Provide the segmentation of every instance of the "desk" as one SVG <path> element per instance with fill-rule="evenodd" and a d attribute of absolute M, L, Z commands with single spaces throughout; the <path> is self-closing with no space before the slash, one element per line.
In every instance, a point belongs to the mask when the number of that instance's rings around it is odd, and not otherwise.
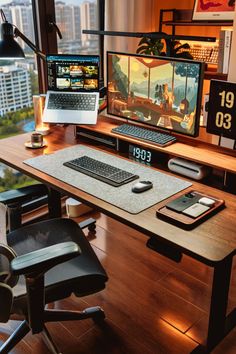
<path fill-rule="evenodd" d="M 70 126 L 66 128 L 55 127 L 53 133 L 45 138 L 47 146 L 46 148 L 35 150 L 25 149 L 24 142 L 29 139 L 29 134 L 25 134 L 18 136 L 0 140 L 0 161 L 48 185 L 56 191 L 61 192 L 69 196 L 74 197 L 92 207 L 95 207 L 105 214 L 141 232 L 150 237 L 154 237 L 163 245 L 171 247 L 174 250 L 188 255 L 213 268 L 213 274 L 212 293 L 209 317 L 209 323 L 208 332 L 205 344 L 196 348 L 192 353 L 198 353 L 205 349 L 209 352 L 236 324 L 236 312 L 235 308 L 226 319 L 226 312 L 231 271 L 232 261 L 236 247 L 236 221 L 235 217 L 236 203 L 236 199 L 234 195 L 195 182 L 190 189 L 195 189 L 203 193 L 209 194 L 226 201 L 226 208 L 191 231 L 186 231 L 160 220 L 155 217 L 155 212 L 158 207 L 158 204 L 136 215 L 130 214 L 122 210 L 52 177 L 45 174 L 23 163 L 23 160 L 45 154 L 53 153 L 55 151 L 78 143 L 74 136 L 73 128 Z M 111 152 L 111 154 L 119 154 L 116 152 Z M 101 149 L 101 147 L 95 147 Z"/>

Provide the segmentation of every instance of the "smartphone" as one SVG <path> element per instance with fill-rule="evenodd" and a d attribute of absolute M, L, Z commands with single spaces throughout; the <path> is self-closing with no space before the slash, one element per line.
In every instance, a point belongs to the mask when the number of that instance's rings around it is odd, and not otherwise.
<path fill-rule="evenodd" d="M 170 202 L 165 205 L 167 208 L 179 213 L 183 212 L 186 209 L 192 205 L 198 202 L 198 201 L 201 197 L 193 192 L 190 192 Z"/>

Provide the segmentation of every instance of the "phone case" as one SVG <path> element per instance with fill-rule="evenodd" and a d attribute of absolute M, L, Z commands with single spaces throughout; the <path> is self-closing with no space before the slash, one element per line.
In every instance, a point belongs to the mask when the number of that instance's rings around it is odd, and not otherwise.
<path fill-rule="evenodd" d="M 199 195 L 195 194 L 192 192 L 193 193 L 188 193 L 174 200 L 173 200 L 165 205 L 166 207 L 167 208 L 176 212 L 180 213 L 182 212 L 189 207 L 196 203 L 200 199 Z"/>

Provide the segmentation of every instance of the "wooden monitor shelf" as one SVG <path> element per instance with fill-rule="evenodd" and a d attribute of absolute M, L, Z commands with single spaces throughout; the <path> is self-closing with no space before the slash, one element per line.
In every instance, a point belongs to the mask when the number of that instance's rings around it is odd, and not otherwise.
<path fill-rule="evenodd" d="M 180 157 L 192 161 L 226 172 L 236 174 L 236 151 L 224 148 L 201 141 L 197 138 L 192 138 L 180 136 L 177 136 L 178 141 L 175 143 L 166 147 L 160 147 L 152 143 L 146 142 L 133 138 L 112 133 L 112 128 L 124 123 L 124 121 L 106 116 L 101 114 L 98 118 L 98 122 L 96 126 L 86 126 L 86 130 L 105 134 L 107 136 L 113 137 L 119 140 L 137 144 L 143 147 L 147 148 L 175 157 Z"/>

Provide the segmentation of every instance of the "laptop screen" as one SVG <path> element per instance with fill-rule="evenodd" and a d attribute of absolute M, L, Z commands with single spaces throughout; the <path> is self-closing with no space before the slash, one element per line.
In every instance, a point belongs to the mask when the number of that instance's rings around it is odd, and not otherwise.
<path fill-rule="evenodd" d="M 99 91 L 99 56 L 95 55 L 73 55 L 58 54 L 54 55 L 47 55 L 47 62 L 48 84 L 48 90 L 56 91 L 75 92 L 90 92 Z"/>

